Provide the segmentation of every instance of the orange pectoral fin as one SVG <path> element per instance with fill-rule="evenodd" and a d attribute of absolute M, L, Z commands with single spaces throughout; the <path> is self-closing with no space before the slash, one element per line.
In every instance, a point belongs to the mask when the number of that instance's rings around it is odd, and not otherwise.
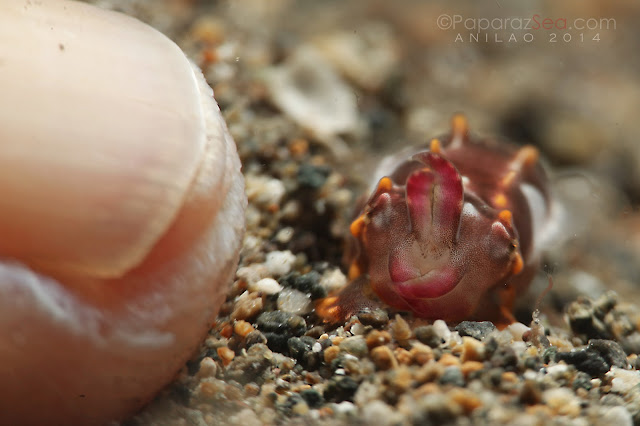
<path fill-rule="evenodd" d="M 494 321 L 496 326 L 499 330 L 502 330 L 516 321 L 516 320 L 513 314 L 513 310 L 515 303 L 516 295 L 515 286 L 507 284 L 506 287 L 499 290 L 497 295 L 499 302 L 499 309 L 500 317 Z"/>
<path fill-rule="evenodd" d="M 334 323 L 347 321 L 351 316 L 361 312 L 367 312 L 382 306 L 381 302 L 376 300 L 369 284 L 369 279 L 367 275 L 361 275 L 348 284 L 338 293 L 319 300 L 316 304 L 316 314 L 326 322 Z"/>

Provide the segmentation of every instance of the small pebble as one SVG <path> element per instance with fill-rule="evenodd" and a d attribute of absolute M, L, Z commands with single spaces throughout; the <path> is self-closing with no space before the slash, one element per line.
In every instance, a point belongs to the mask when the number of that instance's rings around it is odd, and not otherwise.
<path fill-rule="evenodd" d="M 315 271 L 310 272 L 299 276 L 290 277 L 287 281 L 294 289 L 307 294 L 314 300 L 328 296 L 327 295 L 327 290 L 320 284 L 321 278 L 319 273 Z"/>
<path fill-rule="evenodd" d="M 338 290 L 344 287 L 347 283 L 347 279 L 346 277 L 339 268 L 336 268 L 331 270 L 327 270 L 322 276 L 319 283 L 326 291 L 328 293 Z"/>
<path fill-rule="evenodd" d="M 389 320 L 388 314 L 384 309 L 377 308 L 372 311 L 358 314 L 358 317 L 361 323 L 365 325 L 369 325 L 373 327 L 380 328 L 388 324 Z"/>
<path fill-rule="evenodd" d="M 438 347 L 445 342 L 438 333 L 433 325 L 428 325 L 426 326 L 420 326 L 415 329 L 414 333 L 417 339 L 421 342 L 433 348 Z"/>
<path fill-rule="evenodd" d="M 339 402 L 348 401 L 352 401 L 355 394 L 358 388 L 358 383 L 352 378 L 348 376 L 338 377 L 334 377 L 329 380 L 322 396 L 328 401 Z M 349 405 L 353 408 L 353 403 Z"/>
<path fill-rule="evenodd" d="M 273 332 L 288 333 L 294 336 L 299 336 L 303 334 L 306 329 L 306 323 L 304 319 L 297 315 L 279 311 L 274 311 L 270 312 L 263 312 L 258 318 L 256 322 L 259 329 L 263 331 Z"/>
<path fill-rule="evenodd" d="M 592 377 L 600 377 L 607 373 L 612 366 L 616 366 L 622 368 L 627 368 L 628 364 L 625 353 L 616 342 L 608 340 L 591 339 L 587 348 L 568 352 L 558 352 L 555 356 L 557 361 L 564 361 L 569 364 L 573 364 L 578 369 L 592 375 Z"/>
<path fill-rule="evenodd" d="M 225 367 L 229 365 L 235 356 L 235 352 L 227 347 L 220 347 L 217 349 L 217 353 L 222 363 Z"/>
<path fill-rule="evenodd" d="M 333 360 L 337 358 L 337 357 L 340 352 L 340 348 L 337 346 L 330 346 L 324 350 L 324 361 L 328 364 L 330 364 Z"/>
<path fill-rule="evenodd" d="M 417 342 L 413 344 L 413 345 L 410 351 L 409 351 L 414 362 L 419 365 L 423 365 L 435 358 L 433 351 L 429 346 Z"/>
<path fill-rule="evenodd" d="M 474 372 L 483 370 L 485 365 L 481 362 L 475 361 L 465 361 L 461 366 L 461 371 L 464 377 L 467 378 L 470 374 Z"/>
<path fill-rule="evenodd" d="M 394 321 L 392 323 L 390 328 L 393 336 L 398 343 L 402 345 L 406 345 L 408 341 L 412 336 L 412 330 L 402 316 L 397 314 Z"/>
<path fill-rule="evenodd" d="M 411 353 L 405 349 L 400 347 L 398 347 L 393 351 L 394 355 L 397 360 L 399 364 L 405 365 L 409 365 L 413 362 L 413 358 Z"/>
<path fill-rule="evenodd" d="M 387 377 L 389 377 L 389 382 L 395 393 L 404 393 L 413 386 L 414 382 L 414 378 L 412 372 L 406 365 L 401 365 L 396 368 L 391 369 L 387 374 Z"/>
<path fill-rule="evenodd" d="M 607 378 L 611 379 L 611 391 L 616 393 L 625 394 L 636 388 L 640 388 L 640 371 L 635 371 L 627 370 L 614 366 L 606 375 Z"/>
<path fill-rule="evenodd" d="M 558 364 L 547 367 L 546 370 L 547 374 L 555 380 L 561 379 L 562 377 L 566 375 L 569 370 L 569 366 L 565 364 L 561 363 L 562 364 Z"/>
<path fill-rule="evenodd" d="M 254 346 L 252 345 L 259 344 L 264 344 L 268 343 L 266 337 L 259 331 L 255 330 L 251 332 L 245 337 L 245 343 L 247 347 Z"/>
<path fill-rule="evenodd" d="M 478 396 L 466 389 L 456 388 L 451 390 L 446 394 L 450 399 L 454 401 L 462 407 L 466 415 L 468 415 L 472 412 L 478 408 L 482 407 L 482 401 L 478 397 Z"/>
<path fill-rule="evenodd" d="M 456 326 L 455 330 L 459 332 L 460 336 L 468 336 L 478 340 L 483 340 L 488 334 L 492 332 L 496 329 L 495 325 L 491 322 L 487 321 L 478 322 L 474 321 L 463 321 Z"/>
<path fill-rule="evenodd" d="M 430 362 L 426 364 L 417 372 L 415 377 L 418 382 L 422 383 L 431 382 L 439 379 L 444 373 L 445 368 L 442 364 L 435 362 Z"/>
<path fill-rule="evenodd" d="M 363 335 L 365 331 L 365 327 L 360 323 L 358 322 L 354 324 L 353 324 L 350 329 L 350 332 L 355 335 Z"/>
<path fill-rule="evenodd" d="M 463 414 L 463 408 L 454 400 L 443 394 L 434 393 L 425 396 L 419 400 L 417 409 L 413 410 L 412 417 L 413 424 L 452 424 L 456 418 Z"/>
<path fill-rule="evenodd" d="M 315 339 L 307 336 L 300 337 L 291 337 L 287 342 L 290 355 L 299 361 L 303 361 L 305 353 L 311 352 L 312 347 L 315 343 Z"/>
<path fill-rule="evenodd" d="M 530 380 L 525 380 L 520 391 L 519 398 L 520 402 L 527 405 L 534 405 L 538 404 L 542 402 L 542 392 L 539 384 L 534 381 Z"/>
<path fill-rule="evenodd" d="M 249 289 L 252 291 L 260 292 L 264 294 L 269 295 L 275 294 L 280 292 L 283 288 L 275 279 L 271 278 L 264 278 L 251 285 L 249 285 Z"/>
<path fill-rule="evenodd" d="M 614 407 L 610 407 L 605 409 L 603 414 L 601 418 L 601 424 L 605 425 L 626 426 L 631 426 L 634 424 L 633 419 L 626 407 L 622 406 L 616 406 Z"/>
<path fill-rule="evenodd" d="M 304 315 L 310 312 L 313 308 L 310 296 L 307 294 L 294 289 L 287 288 L 281 291 L 278 296 L 277 302 L 278 310 L 298 315 Z"/>
<path fill-rule="evenodd" d="M 355 416 L 357 412 L 357 410 L 354 404 L 348 401 L 344 401 L 335 405 L 335 411 L 338 416 Z"/>
<path fill-rule="evenodd" d="M 327 165 L 315 165 L 306 163 L 301 165 L 298 170 L 297 181 L 300 186 L 310 188 L 315 190 L 320 188 L 324 185 L 331 170 Z"/>
<path fill-rule="evenodd" d="M 364 357 L 368 352 L 368 347 L 365 338 L 361 336 L 356 336 L 347 338 L 340 342 L 339 347 L 342 350 L 359 358 Z"/>
<path fill-rule="evenodd" d="M 274 276 L 281 276 L 285 275 L 290 272 L 292 267 L 296 260 L 296 258 L 291 251 L 288 250 L 284 251 L 274 251 L 267 254 L 266 257 L 265 265 L 270 274 Z"/>
<path fill-rule="evenodd" d="M 445 321 L 441 320 L 438 320 L 434 321 L 433 326 L 435 333 L 446 343 L 447 343 L 451 340 L 452 336 L 452 334 L 447 325 Z"/>
<path fill-rule="evenodd" d="M 385 330 L 381 330 L 373 329 L 366 337 L 366 342 L 368 347 L 371 348 L 389 343 L 391 340 L 391 336 L 389 332 Z"/>
<path fill-rule="evenodd" d="M 291 413 L 294 415 L 303 416 L 307 415 L 309 412 L 309 408 L 308 404 L 304 401 L 300 401 L 293 405 L 291 409 Z"/>
<path fill-rule="evenodd" d="M 240 320 L 235 322 L 233 327 L 234 329 L 234 333 L 242 337 L 245 337 L 254 330 L 254 329 L 251 324 L 243 320 Z"/>
<path fill-rule="evenodd" d="M 443 385 L 447 385 L 447 384 L 459 387 L 463 387 L 465 383 L 463 375 L 461 369 L 457 366 L 450 366 L 445 368 L 443 375 L 440 377 L 439 382 Z"/>
<path fill-rule="evenodd" d="M 240 320 L 245 320 L 252 319 L 262 311 L 263 307 L 263 300 L 255 293 L 250 294 L 247 291 L 236 300 L 233 311 L 230 315 L 231 319 Z"/>
<path fill-rule="evenodd" d="M 384 426 L 391 426 L 399 424 L 402 424 L 402 416 L 390 406 L 379 400 L 373 400 L 364 406 L 361 411 L 364 424 Z"/>
<path fill-rule="evenodd" d="M 261 263 L 256 263 L 251 265 L 242 267 L 239 268 L 236 273 L 237 277 L 245 281 L 250 286 L 251 286 L 259 281 L 269 275 L 269 271 L 265 265 Z"/>
<path fill-rule="evenodd" d="M 284 185 L 280 180 L 264 176 L 248 175 L 245 178 L 245 185 L 247 197 L 251 202 L 264 207 L 275 206 L 279 205 L 279 204 L 286 192 Z"/>
<path fill-rule="evenodd" d="M 519 322 L 517 322 L 510 324 L 507 328 L 507 329 L 512 336 L 514 340 L 518 341 L 522 341 L 523 340 L 523 336 L 526 332 L 530 330 L 530 328 L 524 324 L 523 324 Z"/>
<path fill-rule="evenodd" d="M 284 227 L 278 231 L 274 238 L 277 242 L 282 244 L 286 244 L 290 242 L 294 235 L 294 229 L 291 227 Z"/>
<path fill-rule="evenodd" d="M 578 399 L 570 389 L 564 388 L 554 388 L 546 390 L 542 394 L 542 399 L 557 415 L 566 415 L 572 417 L 579 415 L 580 411 L 580 403 Z"/>
<path fill-rule="evenodd" d="M 318 391 L 314 389 L 307 389 L 300 392 L 300 396 L 305 400 L 309 407 L 313 408 L 317 408 L 321 407 L 324 403 L 324 399 L 322 395 Z"/>
<path fill-rule="evenodd" d="M 387 370 L 397 368 L 398 364 L 390 348 L 386 346 L 378 346 L 371 350 L 370 355 L 374 363 L 379 370 Z"/>
<path fill-rule="evenodd" d="M 455 356 L 450 353 L 444 353 L 438 361 L 440 364 L 446 367 L 451 366 L 456 366 L 460 365 L 460 360 Z"/>
<path fill-rule="evenodd" d="M 200 364 L 199 369 L 196 376 L 200 379 L 211 377 L 215 377 L 217 372 L 217 365 L 213 359 L 209 357 L 206 357 L 201 360 Z"/>
<path fill-rule="evenodd" d="M 460 357 L 460 361 L 464 363 L 466 361 L 482 361 L 486 358 L 486 354 L 485 345 L 474 338 L 465 336 L 462 337 L 463 345 L 462 352 Z"/>
<path fill-rule="evenodd" d="M 247 426 L 261 426 L 262 423 L 255 412 L 251 408 L 246 408 L 241 410 L 241 411 L 234 415 L 230 422 L 232 424 Z"/>

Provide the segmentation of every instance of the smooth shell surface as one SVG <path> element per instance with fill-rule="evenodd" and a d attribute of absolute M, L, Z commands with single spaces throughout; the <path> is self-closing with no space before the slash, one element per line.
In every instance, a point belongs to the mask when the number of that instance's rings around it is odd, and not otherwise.
<path fill-rule="evenodd" d="M 131 18 L 111 13 L 97 13 L 93 6 L 58 1 L 40 2 L 2 2 L 0 89 L 2 93 L 0 139 L 4 142 L 0 160 L 0 207 L 3 219 L 0 223 L 0 255 L 18 257 L 108 277 L 121 275 L 139 262 L 175 218 L 202 158 L 205 147 L 205 121 L 200 103 L 192 101 L 199 97 L 195 74 L 179 48 L 158 32 Z M 50 205 L 47 222 L 42 220 L 41 205 Z M 22 194 L 33 195 L 19 203 L 10 202 Z M 213 179 L 219 179 L 223 168 L 215 168 Z M 82 182 L 76 178 L 75 169 L 84 176 Z M 89 185 L 97 189 L 90 192 L 86 190 Z M 5 143 L 11 140 L 23 143 Z"/>
<path fill-rule="evenodd" d="M 235 269 L 244 225 L 245 190 L 235 147 L 205 79 L 174 43 L 152 28 L 129 17 L 76 2 L 2 1 L 0 7 L 0 260 L 0 424 L 103 424 L 132 414 L 168 383 L 197 347 L 217 313 Z"/>

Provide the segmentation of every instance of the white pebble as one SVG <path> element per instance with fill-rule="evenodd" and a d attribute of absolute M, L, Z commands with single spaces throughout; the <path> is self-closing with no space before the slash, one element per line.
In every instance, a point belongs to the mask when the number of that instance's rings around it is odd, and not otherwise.
<path fill-rule="evenodd" d="M 434 330 L 438 336 L 439 337 L 444 340 L 444 342 L 448 344 L 450 342 L 452 335 L 451 337 L 451 332 L 448 327 L 445 321 L 440 319 L 435 321 L 434 322 L 433 324 Z"/>
<path fill-rule="evenodd" d="M 368 403 L 362 410 L 363 419 L 365 424 L 368 424 L 384 426 L 388 426 L 396 424 L 402 424 L 404 419 L 401 418 L 401 414 L 394 411 L 392 407 L 381 401 L 377 400 Z"/>
<path fill-rule="evenodd" d="M 325 271 L 322 276 L 320 280 L 320 285 L 326 289 L 329 293 L 340 289 L 344 287 L 347 283 L 347 279 L 340 269 L 335 268 L 337 269 Z"/>
<path fill-rule="evenodd" d="M 629 370 L 625 370 L 618 367 L 612 367 L 610 371 L 605 375 L 609 378 L 613 378 L 612 383 L 611 391 L 616 393 L 620 393 L 622 394 L 627 393 L 640 384 L 640 372 L 636 371 Z"/>
<path fill-rule="evenodd" d="M 294 289 L 286 288 L 280 292 L 277 302 L 278 310 L 298 315 L 303 315 L 310 312 L 312 309 L 312 303 L 309 295 Z"/>
<path fill-rule="evenodd" d="M 341 415 L 355 415 L 356 413 L 356 408 L 354 404 L 348 401 L 344 401 L 340 403 L 334 405 L 336 414 Z"/>
<path fill-rule="evenodd" d="M 607 425 L 624 426 L 632 426 L 633 422 L 632 418 L 629 412 L 626 407 L 622 406 L 616 406 L 606 409 L 601 419 L 603 424 Z"/>
<path fill-rule="evenodd" d="M 510 324 L 507 328 L 507 329 L 511 334 L 514 340 L 519 341 L 523 341 L 522 337 L 525 332 L 530 330 L 530 328 L 524 324 L 519 322 L 517 322 Z"/>
<path fill-rule="evenodd" d="M 248 200 L 262 206 L 279 205 L 280 202 L 286 191 L 284 185 L 280 180 L 264 176 L 259 176 L 247 175 L 245 178 L 246 192 Z"/>
<path fill-rule="evenodd" d="M 516 354 L 523 354 L 527 349 L 527 345 L 525 342 L 521 341 L 513 341 L 510 346 L 514 350 Z"/>
<path fill-rule="evenodd" d="M 358 388 L 354 397 L 354 401 L 358 406 L 362 406 L 367 403 L 371 401 L 378 400 L 381 396 L 382 391 L 382 386 L 376 384 L 365 380 Z"/>
<path fill-rule="evenodd" d="M 198 371 L 196 377 L 200 379 L 210 377 L 215 377 L 217 372 L 217 366 L 214 360 L 209 357 L 204 357 L 200 363 L 200 366 Z"/>
<path fill-rule="evenodd" d="M 264 294 L 270 295 L 275 294 L 281 292 L 283 288 L 275 279 L 269 278 L 264 278 L 249 286 L 250 291 L 260 292 Z"/>
<path fill-rule="evenodd" d="M 557 411 L 558 414 L 563 415 L 576 416 L 580 411 L 580 404 L 573 391 L 567 388 L 552 388 L 543 392 L 542 397 L 543 400 L 548 406 Z"/>
<path fill-rule="evenodd" d="M 359 335 L 363 335 L 365 331 L 365 326 L 360 323 L 356 323 L 351 326 L 350 331 L 354 336 Z"/>
<path fill-rule="evenodd" d="M 265 265 L 269 272 L 274 276 L 281 276 L 285 275 L 290 272 L 295 262 L 296 258 L 291 251 L 287 250 L 285 251 L 274 251 L 267 254 L 266 257 Z"/>
<path fill-rule="evenodd" d="M 569 366 L 565 364 L 557 364 L 546 368 L 547 374 L 551 377 L 555 379 L 559 379 L 563 377 L 568 371 L 569 370 Z"/>
<path fill-rule="evenodd" d="M 242 267 L 237 270 L 236 274 L 238 278 L 244 280 L 250 287 L 262 279 L 269 275 L 269 271 L 265 265 L 257 263 L 248 266 Z"/>
<path fill-rule="evenodd" d="M 230 424 L 234 424 L 246 426 L 258 426 L 262 425 L 262 423 L 255 412 L 249 408 L 245 408 L 233 416 L 231 420 Z"/>
<path fill-rule="evenodd" d="M 278 242 L 284 244 L 290 242 L 294 234 L 294 229 L 291 227 L 287 227 L 283 228 L 276 234 L 275 239 Z"/>

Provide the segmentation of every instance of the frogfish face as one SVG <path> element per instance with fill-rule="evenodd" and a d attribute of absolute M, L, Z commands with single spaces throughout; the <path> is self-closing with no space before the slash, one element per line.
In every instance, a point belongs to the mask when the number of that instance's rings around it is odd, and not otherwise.
<path fill-rule="evenodd" d="M 359 240 L 363 256 L 367 259 L 370 284 L 377 295 L 388 304 L 398 308 L 412 310 L 418 315 L 427 317 L 464 318 L 474 312 L 481 296 L 499 280 L 522 267 L 522 259 L 518 246 L 518 239 L 509 211 L 499 212 L 497 217 L 481 213 L 482 206 L 476 206 L 471 202 L 465 203 L 462 178 L 454 165 L 440 154 L 428 152 L 414 155 L 400 173 L 381 179 L 364 212 L 351 228 Z"/>
<path fill-rule="evenodd" d="M 454 116 L 451 133 L 441 140 L 433 139 L 428 150 L 402 152 L 382 164 L 382 177 L 350 227 L 354 249 L 349 268 L 351 283 L 336 295 L 332 295 L 318 304 L 317 313 L 328 320 L 344 319 L 352 314 L 381 305 L 375 299 L 396 308 L 411 311 L 419 317 L 456 321 L 467 319 L 493 320 L 505 324 L 514 321 L 511 312 L 515 298 L 528 286 L 539 264 L 541 240 L 538 236 L 548 231 L 551 214 L 551 199 L 545 172 L 539 163 L 537 150 L 531 146 L 517 147 L 510 144 L 470 137 L 465 117 Z"/>

